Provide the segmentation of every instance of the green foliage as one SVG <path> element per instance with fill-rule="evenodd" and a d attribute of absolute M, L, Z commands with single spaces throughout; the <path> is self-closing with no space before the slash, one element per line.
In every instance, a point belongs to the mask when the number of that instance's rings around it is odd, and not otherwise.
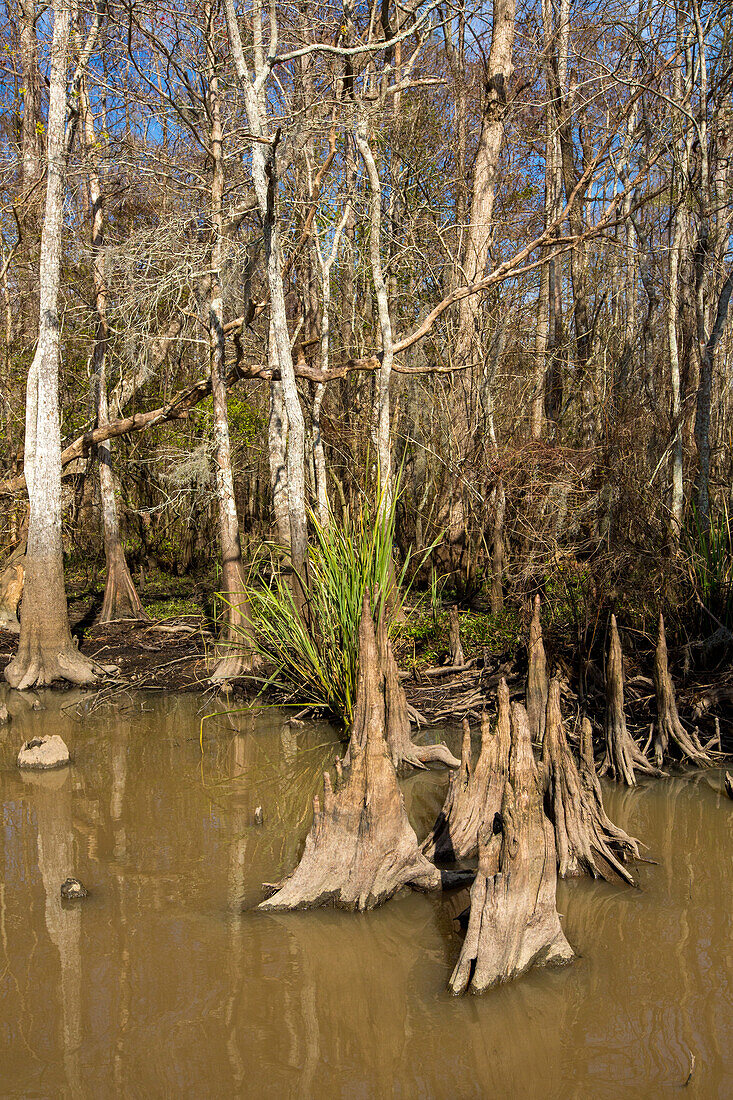
<path fill-rule="evenodd" d="M 501 654 L 520 643 L 523 637 L 523 627 L 519 614 L 513 609 L 506 607 L 497 615 L 484 612 L 461 612 L 460 617 L 461 638 L 467 658 L 479 655 L 485 647 L 491 654 Z M 423 605 L 412 610 L 397 632 L 397 640 L 401 654 L 423 659 L 432 664 L 449 650 L 449 611 L 430 610 Z"/>
<path fill-rule="evenodd" d="M 227 399 L 229 430 L 232 442 L 247 445 L 251 445 L 265 426 L 265 419 L 250 402 L 233 393 L 229 393 Z M 206 426 L 210 426 L 213 419 L 213 407 L 211 395 L 201 403 L 200 407 Z"/>
<path fill-rule="evenodd" d="M 691 579 L 696 596 L 709 615 L 721 625 L 733 630 L 733 537 L 727 505 L 723 501 L 723 512 L 706 523 L 694 506 L 686 539 Z"/>
<path fill-rule="evenodd" d="M 371 593 L 374 616 L 383 616 L 388 598 L 398 610 L 404 598 L 400 592 L 408 560 L 397 578 L 393 559 L 395 504 L 383 509 L 381 498 L 375 505 L 365 501 L 357 516 L 341 525 L 334 517 L 326 528 L 311 514 L 315 538 L 309 554 L 309 591 L 306 613 L 301 615 L 296 607 L 288 575 L 282 566 L 275 565 L 268 587 L 249 586 L 247 591 L 257 631 L 257 649 L 266 660 L 275 662 L 276 669 L 267 682 L 304 705 L 324 709 L 348 725 L 352 718 L 358 675 L 358 639 L 361 610 L 365 590 Z"/>
<path fill-rule="evenodd" d="M 193 596 L 186 597 L 172 597 L 153 600 L 145 600 L 145 607 L 150 616 L 158 620 L 185 617 L 197 617 L 203 619 L 204 615 L 198 600 Z"/>

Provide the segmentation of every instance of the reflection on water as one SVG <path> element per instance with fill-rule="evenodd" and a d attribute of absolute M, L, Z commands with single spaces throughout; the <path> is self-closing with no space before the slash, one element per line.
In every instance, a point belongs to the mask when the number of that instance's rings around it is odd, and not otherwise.
<path fill-rule="evenodd" d="M 733 1097 L 733 1043 L 730 902 L 733 879 L 733 804 L 723 796 L 717 772 L 652 783 L 634 791 L 607 788 L 610 816 L 647 843 L 655 863 L 640 867 L 641 891 L 582 880 L 559 884 L 558 901 L 564 928 L 580 958 L 560 972 L 536 973 L 481 998 L 452 999 L 444 990 L 460 946 L 455 918 L 467 897 L 409 895 L 367 915 L 328 911 L 271 916 L 241 910 L 260 899 L 262 882 L 275 881 L 297 860 L 323 769 L 333 759 L 337 736 L 325 723 L 294 724 L 278 710 L 220 715 L 204 723 L 204 757 L 199 748 L 199 721 L 207 706 L 197 696 L 131 697 L 115 709 L 92 709 L 91 698 L 75 693 L 42 696 L 43 710 L 6 693 L 13 724 L 0 728 L 0 1095 L 11 1097 L 310 1097 L 657 1097 L 683 1086 L 694 1053 L 695 1068 L 688 1096 Z M 14 761 L 21 740 L 40 732 L 59 732 L 69 744 L 74 764 L 68 771 L 39 776 L 20 775 Z M 443 802 L 445 774 L 413 775 L 404 786 L 410 817 L 422 836 Z M 69 873 L 81 878 L 92 894 L 81 906 L 61 905 L 59 887 Z M 264 808 L 264 826 L 253 824 L 258 805 Z"/>

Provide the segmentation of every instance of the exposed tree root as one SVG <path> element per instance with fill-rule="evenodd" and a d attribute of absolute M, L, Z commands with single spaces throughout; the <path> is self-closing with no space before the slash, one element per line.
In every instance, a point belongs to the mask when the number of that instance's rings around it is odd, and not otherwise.
<path fill-rule="evenodd" d="M 255 658 L 252 652 L 248 650 L 241 650 L 241 638 L 238 643 L 233 641 L 231 651 L 217 660 L 210 676 L 210 681 L 215 684 L 227 682 L 252 673 L 256 666 Z"/>
<path fill-rule="evenodd" d="M 144 609 L 129 570 L 122 545 L 118 537 L 107 540 L 111 543 L 107 548 L 107 578 L 103 603 L 99 618 L 99 623 L 106 623 L 120 619 L 137 619 L 143 621 L 150 621 L 150 617 Z"/>
<path fill-rule="evenodd" d="M 660 770 L 651 763 L 628 732 L 625 719 L 624 704 L 623 663 L 620 641 L 615 616 L 612 614 L 609 646 L 606 664 L 606 707 L 605 728 L 606 752 L 600 774 L 610 773 L 615 780 L 624 782 L 630 786 L 636 785 L 636 772 L 656 776 L 662 775 Z"/>
<path fill-rule="evenodd" d="M 726 793 L 730 799 L 733 799 L 733 777 L 726 771 L 724 774 L 724 784 Z"/>
<path fill-rule="evenodd" d="M 482 835 L 479 847 L 479 870 L 471 892 L 471 904 L 467 933 L 458 961 L 449 982 L 450 991 L 457 995 L 469 988 L 475 993 L 480 993 L 498 983 L 510 981 L 532 966 L 557 965 L 571 961 L 573 952 L 561 929 L 556 906 L 556 861 L 553 829 L 543 810 L 543 800 L 532 750 L 528 718 L 523 707 L 514 703 L 511 708 L 511 747 L 508 777 L 504 786 L 501 813 L 495 816 L 489 832 Z"/>
<path fill-rule="evenodd" d="M 440 872 L 420 851 L 415 834 L 409 823 L 385 736 L 385 676 L 377 648 L 369 600 L 365 598 L 360 627 L 360 666 L 354 729 L 350 745 L 351 771 L 338 791 L 333 791 L 329 774 L 325 773 L 323 807 L 314 799 L 314 819 L 300 863 L 273 896 L 260 904 L 262 910 L 281 910 L 313 907 L 330 902 L 341 908 L 364 910 L 380 905 L 404 885 L 423 890 L 439 889 L 443 883 Z"/>
<path fill-rule="evenodd" d="M 530 731 L 533 742 L 541 744 L 544 736 L 548 693 L 548 682 L 547 667 L 540 618 L 540 598 L 537 594 L 534 600 L 533 613 L 530 625 L 528 645 L 528 670 L 526 688 L 526 706 L 530 727 Z"/>
<path fill-rule="evenodd" d="M 659 618 L 658 639 L 655 655 L 654 673 L 657 713 L 652 751 L 656 765 L 661 768 L 669 751 L 670 741 L 675 745 L 683 761 L 688 761 L 700 767 L 707 767 L 713 764 L 713 757 L 708 753 L 700 742 L 696 731 L 687 732 L 679 717 L 673 680 L 669 672 L 666 638 L 663 616 L 660 612 Z"/>
<path fill-rule="evenodd" d="M 452 776 L 445 802 L 432 830 L 422 845 L 422 850 L 429 858 L 444 862 L 472 857 L 478 852 L 479 835 L 492 825 L 495 813 L 500 812 L 508 765 L 510 742 L 510 699 L 506 682 L 502 677 L 498 690 L 498 715 L 496 731 L 492 733 L 488 719 L 484 714 L 481 726 L 481 749 L 475 770 L 472 766 L 469 721 L 464 718 L 461 763 L 459 771 Z"/>
<path fill-rule="evenodd" d="M 45 644 L 38 637 L 31 637 L 21 641 L 18 652 L 5 671 L 5 678 L 11 686 L 19 690 L 25 690 L 29 688 L 47 686 L 59 681 L 65 681 L 80 686 L 96 682 L 103 671 L 100 667 L 79 652 L 71 641 L 62 648 Z"/>
<path fill-rule="evenodd" d="M 559 877 L 568 877 L 585 873 L 612 881 L 618 876 L 631 885 L 636 885 L 632 875 L 621 861 L 625 853 L 638 854 L 637 842 L 627 836 L 625 845 L 619 842 L 617 828 L 607 831 L 606 824 L 608 820 L 603 807 L 601 790 L 593 769 L 578 769 L 567 743 L 560 707 L 560 685 L 556 676 L 550 682 L 542 760 L 547 769 L 548 785 L 546 803 L 554 827 Z"/>
<path fill-rule="evenodd" d="M 26 560 L 24 602 L 18 650 L 14 658 L 5 669 L 5 678 L 12 687 L 21 690 L 49 685 L 57 681 L 65 681 L 77 685 L 84 685 L 94 682 L 103 672 L 102 668 L 78 651 L 70 635 L 60 555 L 35 562 L 27 555 Z"/>

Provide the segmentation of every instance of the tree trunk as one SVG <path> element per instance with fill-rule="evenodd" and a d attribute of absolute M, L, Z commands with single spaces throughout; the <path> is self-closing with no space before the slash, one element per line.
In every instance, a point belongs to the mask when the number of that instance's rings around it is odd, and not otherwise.
<path fill-rule="evenodd" d="M 219 659 L 211 676 L 212 681 L 218 682 L 234 678 L 250 671 L 254 666 L 253 627 L 247 596 L 232 471 L 227 399 L 222 273 L 223 263 L 223 213 L 224 169 L 220 95 L 217 61 L 213 48 L 213 7 L 206 5 L 206 41 L 209 82 L 210 149 L 213 166 L 211 193 L 212 246 L 211 251 L 211 284 L 209 308 L 209 332 L 215 450 L 214 454 L 222 561 L 222 593 L 226 603 L 226 627 L 217 644 L 216 655 Z"/>
<path fill-rule="evenodd" d="M 490 597 L 490 607 L 493 615 L 499 615 L 503 608 L 503 581 L 504 559 L 504 526 L 506 499 L 504 483 L 501 479 L 496 486 L 495 495 L 495 505 L 492 547 L 492 577 Z"/>
<path fill-rule="evenodd" d="M 288 419 L 287 461 L 291 559 L 294 572 L 294 595 L 299 606 L 304 606 L 307 586 L 307 559 L 308 543 L 305 482 L 305 430 L 293 362 L 282 273 L 280 233 L 276 207 L 277 189 L 277 170 L 276 159 L 280 130 L 271 139 L 268 134 L 265 85 L 270 71 L 260 46 L 255 49 L 255 76 L 252 80 L 245 55 L 233 0 L 222 0 L 233 58 L 244 96 L 247 119 L 252 137 L 252 176 L 263 226 L 264 251 L 270 302 L 270 315 L 280 369 L 284 401 Z M 252 16 L 252 24 L 260 28 L 261 4 L 257 4 Z"/>
<path fill-rule="evenodd" d="M 286 451 L 287 429 L 287 415 L 284 407 L 281 381 L 273 380 L 270 384 L 268 433 L 268 454 L 270 479 L 273 507 L 278 537 L 281 546 L 290 548 L 290 528 L 288 502 Z M 274 336 L 271 334 L 269 347 L 274 351 Z"/>
<path fill-rule="evenodd" d="M 492 732 L 487 715 L 483 716 L 481 727 L 481 751 L 474 771 L 471 756 L 471 741 L 468 720 L 464 719 L 460 770 L 452 775 L 446 800 L 430 833 L 422 845 L 423 852 L 431 859 L 442 862 L 450 862 L 471 858 L 478 852 L 479 838 L 490 830 L 496 813 L 500 812 L 507 773 L 511 738 L 510 723 L 510 699 L 506 680 L 501 678 L 497 691 L 498 711 L 496 729 Z"/>
<path fill-rule="evenodd" d="M 496 814 L 479 840 L 479 870 L 472 889 L 469 921 L 465 941 L 449 983 L 451 993 L 460 994 L 470 987 L 472 993 L 480 993 L 499 983 L 511 981 L 532 966 L 558 965 L 570 962 L 574 954 L 560 926 L 556 903 L 556 859 L 553 829 L 543 810 L 543 798 L 533 755 L 528 721 L 524 708 L 514 703 L 511 708 L 511 745 L 508 774 L 504 786 L 501 812 Z"/>
<path fill-rule="evenodd" d="M 631 885 L 635 885 L 634 879 L 622 862 L 626 856 L 639 857 L 638 843 L 614 826 L 607 830 L 608 819 L 603 807 L 601 790 L 593 769 L 580 771 L 568 747 L 560 707 L 560 687 L 558 677 L 553 677 L 549 687 L 546 725 L 542 760 L 547 769 L 548 785 L 547 806 L 554 825 L 558 872 L 561 878 L 584 874 L 614 882 L 619 877 Z"/>
<path fill-rule="evenodd" d="M 331 902 L 338 907 L 353 910 L 373 909 L 406 885 L 423 891 L 441 888 L 441 873 L 420 851 L 414 831 L 410 826 L 386 739 L 387 685 L 376 641 L 369 599 L 365 594 L 360 627 L 360 665 L 354 726 L 349 746 L 350 772 L 339 790 L 333 791 L 329 774 L 325 773 L 323 809 L 315 798 L 313 822 L 299 866 L 259 908 L 269 910 L 308 908 Z"/>
<path fill-rule="evenodd" d="M 465 665 L 465 658 L 461 638 L 458 606 L 454 604 L 450 609 L 450 621 L 449 642 L 450 656 L 452 666 L 461 667 Z"/>
<path fill-rule="evenodd" d="M 612 614 L 608 654 L 606 664 L 606 709 L 605 726 L 606 754 L 599 774 L 610 773 L 613 778 L 630 786 L 636 785 L 636 771 L 649 775 L 660 776 L 660 770 L 653 766 L 628 732 L 624 710 L 623 659 L 615 616 Z"/>
<path fill-rule="evenodd" d="M 544 737 L 548 694 L 548 679 L 540 616 L 540 596 L 536 595 L 534 601 L 528 641 L 528 670 L 526 688 L 526 705 L 530 726 L 530 732 L 534 743 L 541 745 Z"/>
<path fill-rule="evenodd" d="M 105 234 L 105 199 L 102 186 L 93 117 L 86 76 L 82 76 L 78 89 L 82 139 L 87 160 L 91 213 L 91 238 L 95 303 L 97 318 L 94 352 L 94 380 L 98 426 L 103 427 L 109 423 L 106 362 L 109 335 L 107 317 L 107 293 L 104 246 Z M 104 598 L 99 620 L 103 623 L 122 618 L 148 620 L 133 582 L 126 560 L 120 531 L 111 461 L 111 439 L 98 444 L 97 451 L 104 545 L 107 573 Z"/>
<path fill-rule="evenodd" d="M 41 307 L 38 344 L 28 376 L 26 405 L 25 456 L 24 465 L 30 508 L 24 599 L 18 653 L 4 673 L 11 686 L 22 689 L 63 679 L 78 684 L 91 683 L 96 674 L 93 664 L 79 653 L 71 638 L 64 582 L 61 531 L 62 509 L 60 427 L 58 385 L 60 342 L 60 321 L 57 308 L 62 247 L 62 223 L 65 162 L 66 76 L 71 11 L 62 0 L 55 0 L 51 59 L 47 137 L 47 183 L 39 278 Z"/>
<path fill-rule="evenodd" d="M 655 653 L 654 680 L 656 697 L 657 717 L 653 742 L 653 755 L 656 765 L 661 768 L 669 751 L 670 740 L 673 742 L 684 763 L 689 762 L 701 767 L 711 766 L 714 760 L 702 745 L 695 730 L 688 732 L 682 724 L 678 712 L 673 681 L 669 672 L 665 630 L 663 616 L 660 612 L 657 645 Z"/>
<path fill-rule="evenodd" d="M 356 129 L 355 139 L 368 176 L 370 191 L 370 264 L 381 333 L 382 347 L 380 367 L 376 382 L 376 441 L 378 465 L 378 479 L 380 491 L 380 512 L 385 515 L 391 506 L 392 492 L 392 464 L 390 430 L 390 380 L 394 356 L 392 327 L 387 289 L 383 274 L 381 255 L 381 211 L 382 191 L 374 157 L 369 144 L 365 122 L 360 121 Z"/>
<path fill-rule="evenodd" d="M 504 119 L 511 75 L 515 28 L 516 0 L 493 0 L 492 34 L 486 72 L 486 79 L 479 142 L 474 161 L 470 213 L 462 262 L 462 277 L 468 285 L 482 278 L 488 266 L 493 227 L 493 213 L 499 175 L 499 164 L 504 135 Z M 475 364 L 483 364 L 484 352 L 480 329 L 483 298 L 480 294 L 462 298 L 459 305 L 455 358 L 457 363 L 468 368 L 454 379 L 452 385 L 452 415 L 455 444 L 450 489 L 450 527 L 451 568 L 456 572 L 460 569 L 462 553 L 465 546 L 465 511 L 462 481 L 472 435 L 472 404 Z M 496 587 L 492 596 L 492 611 L 498 597 Z"/>

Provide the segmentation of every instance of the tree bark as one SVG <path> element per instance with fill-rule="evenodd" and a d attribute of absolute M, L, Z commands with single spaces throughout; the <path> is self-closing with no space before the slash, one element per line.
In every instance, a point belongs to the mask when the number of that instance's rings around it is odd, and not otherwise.
<path fill-rule="evenodd" d="M 484 277 L 488 265 L 493 228 L 493 213 L 499 176 L 499 164 L 504 135 L 504 120 L 512 68 L 512 59 L 515 30 L 516 0 L 493 0 L 492 36 L 487 65 L 479 142 L 474 161 L 470 213 L 462 262 L 463 279 L 470 284 Z M 475 296 L 462 298 L 459 303 L 455 358 L 458 365 L 469 367 L 452 381 L 452 414 L 455 437 L 455 455 L 452 462 L 449 521 L 452 568 L 457 571 L 465 544 L 465 512 L 462 479 L 472 435 L 472 419 L 471 412 L 474 365 L 483 362 L 484 356 L 480 331 L 483 299 Z M 495 586 L 492 598 L 492 611 L 498 599 L 498 590 Z"/>
<path fill-rule="evenodd" d="M 656 776 L 661 774 L 658 768 L 654 767 L 627 731 L 624 708 L 623 659 L 615 615 L 611 615 L 610 638 L 606 666 L 606 707 L 605 728 L 606 752 L 600 774 L 610 773 L 615 780 L 631 786 L 636 786 L 636 772 Z"/>
<path fill-rule="evenodd" d="M 314 817 L 299 866 L 259 908 L 269 910 L 309 908 L 329 903 L 348 910 L 367 910 L 381 904 L 405 885 L 420 890 L 440 889 L 442 882 L 440 871 L 420 852 L 415 834 L 409 823 L 385 735 L 387 716 L 387 686 L 377 645 L 369 599 L 365 594 L 360 627 L 360 663 L 355 720 L 349 747 L 350 771 L 341 788 L 334 792 L 328 772 L 324 777 L 323 809 L 317 797 L 314 801 Z"/>
<path fill-rule="evenodd" d="M 506 502 L 506 494 L 503 481 L 499 480 L 495 490 L 495 505 L 492 544 L 492 576 L 490 596 L 490 607 L 493 615 L 499 615 L 503 608 L 503 582 L 504 560 L 504 526 Z"/>
<path fill-rule="evenodd" d="M 659 613 L 658 640 L 655 652 L 654 679 L 656 698 L 657 718 L 652 748 L 655 764 L 661 768 L 669 752 L 670 741 L 674 744 L 683 762 L 689 762 L 701 767 L 711 766 L 714 762 L 712 757 L 701 744 L 696 730 L 687 731 L 680 720 L 676 702 L 674 684 L 669 671 L 665 629 L 663 615 Z"/>
<path fill-rule="evenodd" d="M 533 966 L 558 965 L 570 962 L 574 954 L 560 926 L 556 903 L 556 859 L 553 829 L 543 810 L 543 798 L 533 755 L 528 721 L 524 708 L 514 703 L 511 708 L 511 745 L 508 774 L 504 787 L 501 812 L 496 814 L 479 841 L 479 870 L 472 889 L 468 930 L 458 961 L 449 982 L 450 992 L 460 994 L 470 987 L 472 993 L 481 993 L 494 985 L 512 980 Z"/>
<path fill-rule="evenodd" d="M 461 638 L 458 606 L 454 604 L 450 609 L 449 645 L 451 664 L 457 667 L 461 667 L 465 665 L 465 658 Z"/>
<path fill-rule="evenodd" d="M 278 537 L 281 546 L 290 548 L 290 529 L 288 499 L 286 452 L 287 444 L 287 415 L 284 407 L 281 382 L 273 380 L 270 384 L 268 432 L 268 451 L 270 482 L 274 514 Z M 274 337 L 271 336 L 270 347 L 274 349 Z"/>
<path fill-rule="evenodd" d="M 540 618 L 540 598 L 537 594 L 534 600 L 532 617 L 530 625 L 528 645 L 528 668 L 526 688 L 526 706 L 533 743 L 541 745 L 544 737 L 548 694 L 548 680 L 546 660 Z"/>
<path fill-rule="evenodd" d="M 217 72 L 218 62 L 213 45 L 214 8 L 208 3 L 205 10 L 208 77 L 208 100 L 210 124 L 210 151 L 212 163 L 211 204 L 211 281 L 208 322 L 215 450 L 214 455 L 222 562 L 222 594 L 225 601 L 226 626 L 216 645 L 217 663 L 211 674 L 212 681 L 219 682 L 235 678 L 251 671 L 255 663 L 253 640 L 254 629 L 247 596 L 233 478 L 227 402 L 223 286 L 223 215 L 224 169 L 220 90 Z"/>
<path fill-rule="evenodd" d="M 380 512 L 387 514 L 391 505 L 392 491 L 392 463 L 390 429 L 390 381 L 394 357 L 392 326 L 387 288 L 383 274 L 381 255 L 381 211 L 382 191 L 375 161 L 368 139 L 365 121 L 360 120 L 355 133 L 355 139 L 369 180 L 370 196 L 370 264 L 380 326 L 382 345 L 381 361 L 376 386 L 376 437 L 378 468 L 378 480 L 380 491 Z"/>
<path fill-rule="evenodd" d="M 101 428 L 109 424 L 109 410 L 107 394 L 107 351 L 109 336 L 107 316 L 107 283 L 105 269 L 105 198 L 100 170 L 93 116 L 86 75 L 79 81 L 78 94 L 82 138 L 87 162 L 91 212 L 91 239 L 95 304 L 97 319 L 93 360 L 97 423 Z M 120 531 L 111 461 L 111 440 L 98 444 L 97 452 L 104 546 L 107 571 L 104 598 L 99 620 L 103 623 L 122 618 L 148 620 L 132 579 L 126 559 Z"/>
<path fill-rule="evenodd" d="M 65 163 L 66 78 L 71 12 L 63 0 L 55 0 L 51 56 L 47 142 L 47 182 L 39 277 L 40 291 L 40 316 L 38 344 L 28 376 L 26 401 L 25 474 L 29 494 L 30 512 L 23 609 L 18 652 L 4 672 L 11 686 L 21 689 L 48 684 L 61 679 L 81 685 L 95 680 L 94 664 L 78 652 L 71 638 L 63 574 L 60 422 L 58 386 L 60 331 L 58 299 L 62 243 L 62 224 Z"/>
<path fill-rule="evenodd" d="M 298 605 L 304 606 L 307 586 L 307 557 L 308 539 L 306 513 L 305 471 L 305 427 L 297 386 L 291 347 L 283 282 L 280 232 L 276 209 L 277 187 L 277 171 L 276 156 L 281 131 L 272 136 L 268 136 L 265 87 L 270 71 L 262 53 L 261 43 L 255 50 L 255 75 L 253 80 L 245 56 L 233 0 L 222 0 L 233 58 L 244 96 L 247 118 L 252 137 L 252 176 L 263 225 L 264 248 L 270 303 L 271 325 L 276 347 L 288 420 L 287 463 L 290 522 L 290 551 L 294 574 L 294 594 Z M 251 21 L 260 34 L 261 6 L 258 2 Z"/>
<path fill-rule="evenodd" d="M 424 768 L 430 763 L 438 763 L 455 769 L 461 765 L 444 743 L 422 746 L 415 745 L 411 738 L 410 723 L 406 697 L 384 621 L 389 607 L 386 603 L 377 631 L 377 645 L 378 657 L 385 683 L 385 709 L 386 737 L 393 764 L 399 772 L 413 767 Z"/>
<path fill-rule="evenodd" d="M 429 858 L 439 862 L 451 862 L 473 857 L 478 851 L 480 837 L 490 830 L 496 813 L 500 812 L 508 766 L 511 739 L 510 718 L 510 699 L 506 680 L 501 678 L 497 692 L 498 710 L 496 728 L 493 733 L 487 715 L 483 716 L 481 726 L 481 748 L 475 770 L 472 765 L 470 732 L 468 720 L 464 719 L 460 770 L 452 775 L 446 800 L 430 833 L 423 843 L 422 850 Z"/>
<path fill-rule="evenodd" d="M 542 760 L 546 767 L 548 784 L 547 803 L 554 830 L 559 874 L 561 878 L 584 874 L 614 882 L 619 877 L 630 885 L 636 885 L 632 876 L 622 861 L 628 856 L 639 858 L 638 843 L 614 826 L 607 828 L 608 819 L 603 806 L 601 791 L 593 769 L 578 768 L 568 746 L 560 706 L 560 687 L 558 677 L 553 677 L 549 687 L 546 724 Z"/>

